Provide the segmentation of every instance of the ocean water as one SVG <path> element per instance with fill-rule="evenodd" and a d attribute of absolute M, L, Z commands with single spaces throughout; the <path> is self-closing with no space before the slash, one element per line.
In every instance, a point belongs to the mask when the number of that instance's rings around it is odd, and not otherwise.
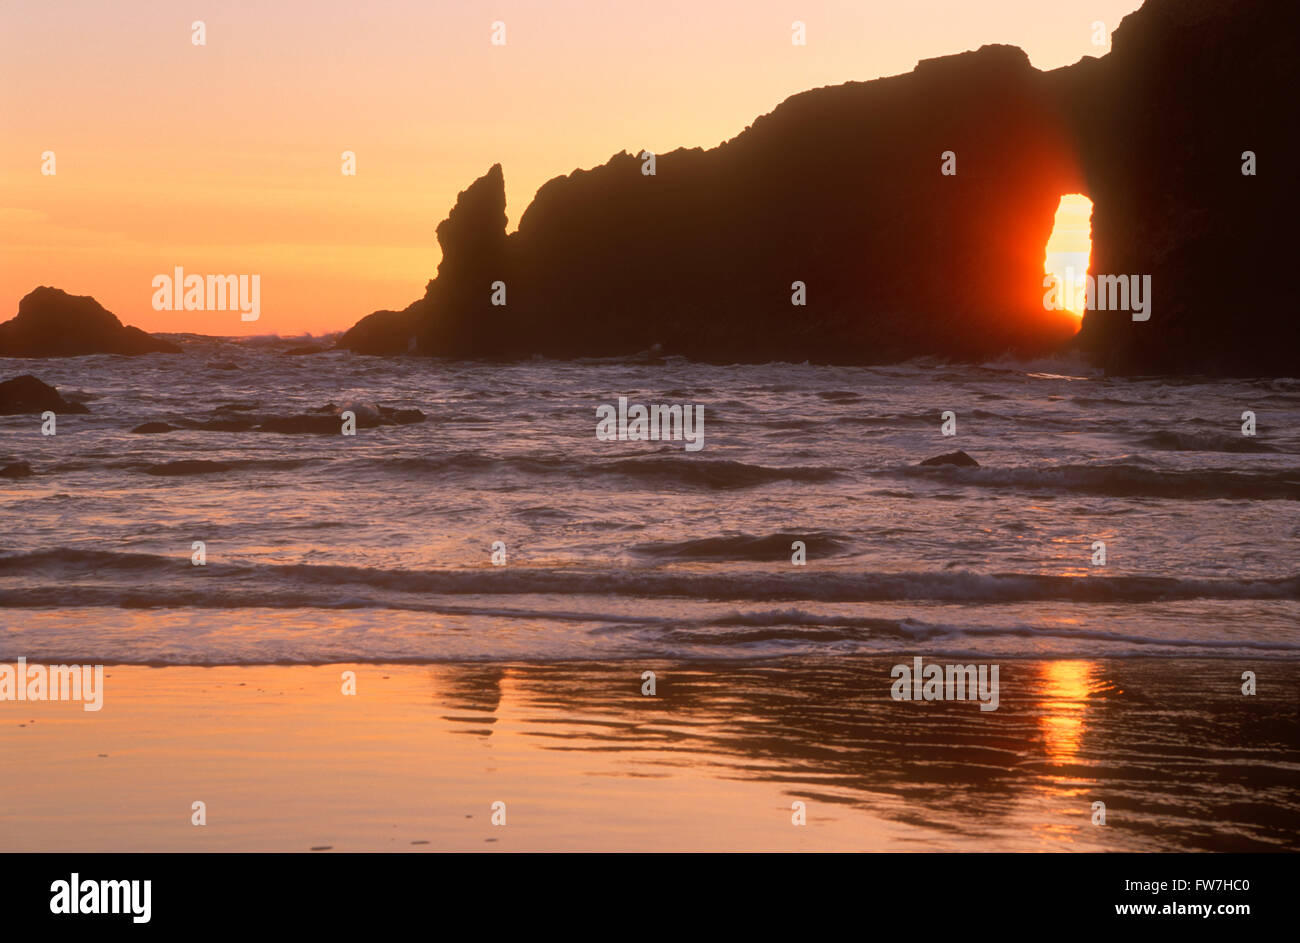
<path fill-rule="evenodd" d="M 35 474 L 0 484 L 0 659 L 186 664 L 741 660 L 844 655 L 1066 659 L 1156 656 L 1300 659 L 1300 380 L 1113 379 L 1070 359 L 960 366 L 924 361 L 871 369 L 784 364 L 715 366 L 670 359 L 495 364 L 284 353 L 292 341 L 185 338 L 186 355 L 0 362 L 0 379 L 31 372 L 92 412 L 59 416 L 56 436 L 42 436 L 37 416 L 0 417 L 0 465 L 26 460 Z M 689 453 L 682 442 L 598 441 L 595 408 L 623 396 L 633 403 L 702 405 L 704 449 Z M 359 429 L 356 436 L 186 429 L 160 434 L 132 433 L 140 423 L 220 420 L 254 426 L 332 406 L 370 415 L 382 407 L 422 410 L 426 421 Z M 961 448 L 982 467 L 918 467 L 919 460 Z M 957 436 L 940 435 L 943 411 L 956 413 Z M 1243 411 L 1257 414 L 1258 435 L 1241 435 Z M 792 564 L 793 542 L 806 543 L 807 565 Z M 205 542 L 206 565 L 192 565 L 193 542 Z M 505 543 L 506 565 L 492 564 L 493 542 Z M 1106 543 L 1106 565 L 1091 563 L 1097 540 Z"/>

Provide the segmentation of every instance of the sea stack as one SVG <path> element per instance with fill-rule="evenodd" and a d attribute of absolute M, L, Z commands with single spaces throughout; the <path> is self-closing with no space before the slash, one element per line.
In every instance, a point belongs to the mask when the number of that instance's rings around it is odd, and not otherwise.
<path fill-rule="evenodd" d="M 57 288 L 42 286 L 33 290 L 20 301 L 17 316 L 0 325 L 0 357 L 46 358 L 106 354 L 138 355 L 157 352 L 180 353 L 179 347 L 134 327 L 123 325 L 119 319 L 90 296 L 75 296 Z"/>

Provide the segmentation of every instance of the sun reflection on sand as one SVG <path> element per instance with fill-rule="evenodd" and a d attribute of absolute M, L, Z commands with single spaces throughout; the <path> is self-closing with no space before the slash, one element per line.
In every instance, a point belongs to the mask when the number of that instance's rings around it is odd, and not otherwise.
<path fill-rule="evenodd" d="M 1043 700 L 1039 703 L 1042 710 L 1039 722 L 1048 759 L 1058 765 L 1065 765 L 1074 761 L 1079 753 L 1084 732 L 1088 706 L 1087 699 L 1091 692 L 1095 666 L 1091 661 L 1077 660 L 1073 661 L 1046 661 L 1041 664 L 1040 675 L 1043 686 Z"/>

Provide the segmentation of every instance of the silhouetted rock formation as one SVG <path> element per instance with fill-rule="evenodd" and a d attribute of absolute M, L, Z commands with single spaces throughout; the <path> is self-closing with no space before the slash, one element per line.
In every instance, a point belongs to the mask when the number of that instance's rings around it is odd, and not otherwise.
<path fill-rule="evenodd" d="M 48 410 L 56 413 L 83 414 L 90 412 L 85 405 L 64 399 L 54 387 L 44 383 L 32 375 L 26 374 L 0 383 L 0 415 L 38 414 Z"/>
<path fill-rule="evenodd" d="M 1056 74 L 1076 125 L 1087 193 L 1094 202 L 1092 272 L 1152 275 L 1151 320 L 1135 323 L 1129 313 L 1094 311 L 1085 316 L 1080 341 L 1094 360 L 1115 372 L 1300 375 L 1300 319 L 1285 280 L 1295 268 L 1293 226 L 1300 209 L 1300 190 L 1291 160 L 1295 152 L 1294 99 L 1298 76 L 1295 36 L 1300 35 L 1300 5 L 1282 0 L 1149 0 L 1140 11 L 1125 18 L 1112 36 L 1112 50 L 1103 60 L 1087 60 Z M 1242 175 L 1244 151 L 1257 155 L 1257 176 Z"/>
<path fill-rule="evenodd" d="M 377 311 L 356 324 L 338 340 L 337 346 L 360 353 L 389 355 L 419 351 L 447 356 L 484 356 L 500 339 L 490 312 L 503 310 L 489 304 L 490 283 L 505 277 L 507 247 L 504 177 L 499 163 L 460 194 L 448 218 L 437 227 L 436 234 L 443 254 L 436 278 L 428 283 L 425 297 L 401 312 Z M 433 311 L 456 312 L 452 317 L 434 317 Z"/>
<path fill-rule="evenodd" d="M 504 308 L 489 304 L 492 283 L 509 277 L 507 246 L 504 178 L 501 166 L 497 164 L 461 193 L 448 218 L 437 227 L 436 235 L 443 254 L 436 278 L 429 283 L 424 301 L 433 311 L 457 311 L 455 318 L 423 317 L 417 326 L 418 349 L 446 356 L 480 356 L 501 344 L 499 333 L 504 325 L 491 314 Z"/>
<path fill-rule="evenodd" d="M 437 233 L 444 257 L 424 297 L 401 312 L 375 312 L 338 341 L 353 351 L 485 358 L 623 356 L 649 349 L 714 361 L 888 362 L 920 355 L 978 360 L 1010 351 L 1033 355 L 1058 349 L 1075 333 L 1070 315 L 1044 309 L 1043 256 L 1061 194 L 1083 191 L 1095 201 L 1093 272 L 1153 275 L 1152 319 L 1133 323 L 1130 311 L 1089 313 L 1078 341 L 1093 358 L 1117 370 L 1294 372 L 1297 321 L 1269 276 L 1282 273 L 1283 232 L 1297 201 L 1282 142 L 1294 76 L 1293 5 L 1252 0 L 1231 4 L 1191 0 L 1150 0 L 1116 30 L 1112 54 L 1044 74 L 1018 48 L 1002 46 L 921 62 L 911 74 L 809 91 L 792 97 L 735 138 L 711 150 L 683 149 L 657 156 L 655 175 L 645 175 L 641 158 L 618 153 L 602 166 L 551 180 L 540 188 L 514 233 L 507 235 L 503 176 L 499 164 L 463 192 Z M 1261 154 L 1261 176 L 1242 177 L 1239 154 L 1250 148 Z M 956 154 L 956 176 L 939 173 L 946 151 Z M 806 285 L 806 305 L 791 304 L 795 281 Z M 506 285 L 506 305 L 490 303 L 495 282 Z"/>
<path fill-rule="evenodd" d="M 18 313 L 14 318 L 0 325 L 0 357 L 57 357 L 96 354 L 120 354 L 133 355 L 157 352 L 180 353 L 180 348 L 134 327 L 124 325 L 90 296 L 74 296 L 56 288 L 40 286 L 20 300 Z"/>

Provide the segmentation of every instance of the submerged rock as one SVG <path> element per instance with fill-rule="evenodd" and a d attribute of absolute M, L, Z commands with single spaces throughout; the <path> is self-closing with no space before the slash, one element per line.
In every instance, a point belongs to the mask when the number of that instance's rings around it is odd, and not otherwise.
<path fill-rule="evenodd" d="M 85 414 L 89 412 L 88 408 L 82 404 L 68 401 L 61 396 L 55 387 L 47 385 L 32 375 L 26 374 L 0 383 L 0 415 L 14 415 L 30 413 L 41 413 L 48 410 L 57 413 Z"/>
<path fill-rule="evenodd" d="M 0 357 L 57 357 L 108 354 L 136 355 L 156 352 L 181 353 L 181 348 L 134 327 L 123 325 L 118 318 L 89 296 L 75 296 L 56 288 L 41 285 L 20 300 L 17 316 L 0 325 Z"/>
<path fill-rule="evenodd" d="M 177 419 L 173 422 L 153 421 L 134 427 L 133 433 L 165 433 L 174 431 L 247 432 L 268 432 L 284 434 L 302 434 L 331 435 L 341 433 L 343 422 L 340 414 L 350 410 L 355 416 L 357 429 L 366 429 L 423 422 L 428 418 L 421 410 L 413 408 L 400 408 L 362 403 L 350 403 L 343 406 L 328 404 L 310 413 L 283 416 L 232 418 L 219 415 L 228 411 L 250 411 L 256 408 L 256 404 L 234 403 L 216 407 L 217 418 L 203 419 Z M 152 472 L 156 474 L 165 474 L 169 472 Z"/>
<path fill-rule="evenodd" d="M 341 429 L 341 420 L 335 415 L 322 415 L 302 414 L 293 416 L 271 418 L 265 421 L 257 428 L 261 431 L 289 434 L 339 434 Z M 358 417 L 358 428 L 365 428 L 366 424 Z"/>
<path fill-rule="evenodd" d="M 919 463 L 922 466 L 947 466 L 970 467 L 980 467 L 978 462 L 962 450 L 952 452 L 929 458 Z"/>
<path fill-rule="evenodd" d="M 181 476 L 205 474 L 228 471 L 233 467 L 229 463 L 207 460 L 180 460 L 148 466 L 145 470 L 148 474 L 159 476 Z"/>
<path fill-rule="evenodd" d="M 30 477 L 33 473 L 30 465 L 26 462 L 16 462 L 0 468 L 0 478 L 16 479 L 17 478 Z"/>
<path fill-rule="evenodd" d="M 266 419 L 258 426 L 257 430 L 287 434 L 339 434 L 342 427 L 341 413 L 350 411 L 355 415 L 357 429 L 369 429 L 384 426 L 411 424 L 426 421 L 426 415 L 419 409 L 401 409 L 363 404 L 351 404 L 341 407 L 330 404 L 316 413 Z"/>
<path fill-rule="evenodd" d="M 409 409 L 390 409 L 386 407 L 381 407 L 381 418 L 391 420 L 397 424 L 409 424 L 423 422 L 427 417 L 421 410 L 413 408 Z"/>
<path fill-rule="evenodd" d="M 182 427 L 188 430 L 228 432 L 245 432 L 254 428 L 254 423 L 248 420 L 234 419 L 216 419 L 200 421 L 182 421 Z"/>

